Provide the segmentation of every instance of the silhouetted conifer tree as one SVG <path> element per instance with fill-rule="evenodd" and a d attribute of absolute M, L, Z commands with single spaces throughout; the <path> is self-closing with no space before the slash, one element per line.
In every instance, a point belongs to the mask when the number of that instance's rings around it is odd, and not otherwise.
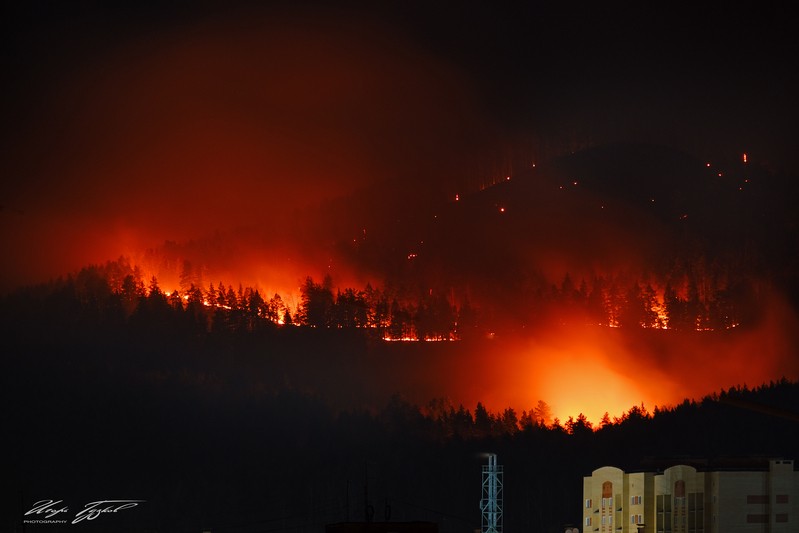
<path fill-rule="evenodd" d="M 301 288 L 301 307 L 300 311 L 303 324 L 314 327 L 326 327 L 331 324 L 333 316 L 334 300 L 332 289 L 332 279 L 327 275 L 323 284 L 315 284 L 313 280 L 309 275 L 305 281 Z"/>

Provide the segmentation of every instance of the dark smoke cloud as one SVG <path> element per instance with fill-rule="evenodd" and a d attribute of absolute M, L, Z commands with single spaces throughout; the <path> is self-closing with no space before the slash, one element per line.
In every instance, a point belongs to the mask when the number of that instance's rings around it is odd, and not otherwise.
<path fill-rule="evenodd" d="M 115 40 L 110 49 L 98 49 L 72 59 L 71 68 L 41 63 L 54 74 L 30 76 L 37 102 L 26 101 L 12 139 L 13 151 L 4 160 L 4 173 L 17 177 L 3 193 L 2 245 L 11 260 L 4 262 L 2 276 L 6 283 L 33 281 L 169 240 L 183 240 L 236 227 L 257 225 L 279 234 L 296 225 L 300 210 L 383 179 L 407 179 L 411 187 L 422 186 L 437 169 L 456 161 L 460 149 L 475 142 L 487 129 L 468 84 L 455 68 L 414 46 L 400 31 L 373 19 L 325 11 L 258 10 L 237 11 L 231 16 L 201 18 L 182 25 L 158 24 L 146 34 Z M 64 39 L 92 38 L 67 34 Z"/>

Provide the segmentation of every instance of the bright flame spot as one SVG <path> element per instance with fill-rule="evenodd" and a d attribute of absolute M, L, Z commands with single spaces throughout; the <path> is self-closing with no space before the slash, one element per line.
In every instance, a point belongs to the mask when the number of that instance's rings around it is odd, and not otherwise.
<path fill-rule="evenodd" d="M 665 303 L 661 302 L 658 300 L 651 309 L 657 314 L 656 322 L 654 325 L 655 328 L 660 329 L 668 329 L 668 322 L 669 320 L 667 312 Z"/>
<path fill-rule="evenodd" d="M 643 404 L 651 412 L 656 405 L 666 405 L 680 399 L 679 384 L 663 372 L 631 352 L 617 330 L 589 327 L 580 331 L 572 331 L 572 335 L 562 336 L 563 332 L 535 340 L 526 347 L 518 347 L 519 352 L 510 357 L 516 367 L 515 378 L 510 378 L 513 397 L 502 398 L 507 405 L 533 406 L 541 398 L 549 404 L 553 416 L 565 423 L 569 416 L 576 418 L 581 412 L 596 426 L 607 412 L 611 418 L 621 416 L 633 406 Z"/>
<path fill-rule="evenodd" d="M 744 153 L 742 155 L 742 160 L 745 165 L 748 161 L 747 155 L 748 154 Z"/>
<path fill-rule="evenodd" d="M 554 415 L 564 422 L 571 416 L 575 418 L 582 413 L 595 424 L 601 420 L 605 412 L 613 416 L 620 416 L 633 405 L 639 405 L 644 397 L 636 383 L 610 368 L 599 354 L 593 354 L 588 351 L 568 350 L 548 358 L 548 363 L 540 368 L 541 375 L 537 380 L 541 398 L 547 398 Z"/>
<path fill-rule="evenodd" d="M 460 340 L 455 336 L 453 335 L 437 337 L 426 337 L 422 339 L 415 335 L 407 335 L 400 337 L 393 337 L 389 335 L 383 335 L 382 340 L 386 342 L 419 342 L 423 341 L 426 342 L 452 342 Z"/>

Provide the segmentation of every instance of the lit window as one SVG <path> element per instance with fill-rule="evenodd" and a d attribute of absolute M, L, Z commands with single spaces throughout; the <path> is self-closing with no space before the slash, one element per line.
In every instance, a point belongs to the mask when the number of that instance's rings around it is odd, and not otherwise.
<path fill-rule="evenodd" d="M 585 520 L 585 526 L 591 526 L 591 517 L 586 517 Z"/>
<path fill-rule="evenodd" d="M 592 500 L 590 499 L 586 499 L 585 502 L 585 507 L 587 508 L 591 508 L 592 506 Z"/>

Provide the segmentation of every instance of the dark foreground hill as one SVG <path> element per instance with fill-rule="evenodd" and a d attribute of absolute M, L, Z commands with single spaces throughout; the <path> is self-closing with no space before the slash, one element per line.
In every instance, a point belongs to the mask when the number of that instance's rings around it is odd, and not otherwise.
<path fill-rule="evenodd" d="M 71 531 L 259 531 L 320 531 L 326 523 L 362 518 L 367 504 L 376 510 L 375 519 L 436 521 L 443 533 L 479 528 L 480 468 L 484 451 L 496 452 L 505 468 L 505 524 L 509 529 L 551 531 L 579 520 L 582 476 L 607 463 L 627 469 L 656 468 L 674 462 L 706 461 L 710 465 L 794 455 L 799 443 L 799 385 L 784 380 L 753 389 L 739 388 L 651 413 L 639 405 L 594 431 L 584 419 L 548 422 L 537 412 L 489 412 L 480 404 L 465 407 L 434 399 L 422 406 L 392 394 L 381 404 L 333 405 L 323 391 L 342 386 L 359 398 L 372 384 L 352 378 L 360 368 L 432 364 L 442 346 L 419 343 L 392 345 L 353 333 L 292 327 L 266 332 L 202 338 L 179 331 L 164 335 L 158 328 L 124 325 L 117 329 L 75 324 L 68 330 L 5 328 L 2 333 L 2 423 L 4 440 L 1 522 L 4 530 L 20 530 L 21 515 L 39 500 L 62 499 L 76 506 L 101 499 L 146 499 L 138 508 L 69 527 Z M 25 531 L 53 531 L 55 526 L 26 526 Z M 303 380 L 303 369 L 317 377 Z"/>

